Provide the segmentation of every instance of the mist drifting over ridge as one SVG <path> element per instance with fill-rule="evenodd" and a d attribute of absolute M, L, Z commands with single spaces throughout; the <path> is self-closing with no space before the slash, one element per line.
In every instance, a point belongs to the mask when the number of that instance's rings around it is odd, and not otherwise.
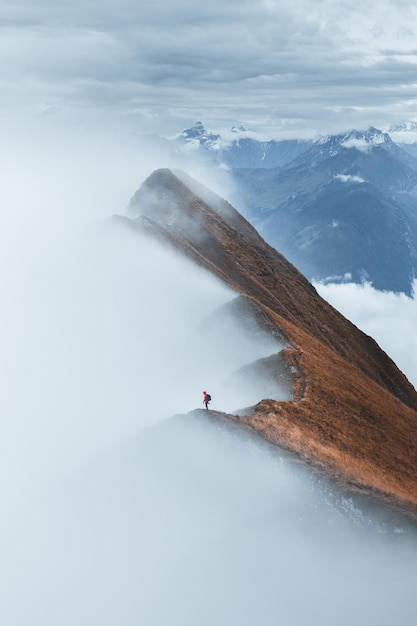
<path fill-rule="evenodd" d="M 24 220 L 3 231 L 2 282 L 6 305 L 3 309 L 2 339 L 7 348 L 3 358 L 2 485 L 1 495 L 6 514 L 2 521 L 1 614 L 3 624 L 132 624 L 235 624 L 360 624 L 415 624 L 415 538 L 393 526 L 386 535 L 371 526 L 369 535 L 357 519 L 335 506 L 333 493 L 244 435 L 204 422 L 205 414 L 161 422 L 172 414 L 189 411 L 200 404 L 202 388 L 208 387 L 219 404 L 228 405 L 218 395 L 225 369 L 222 353 L 228 355 L 228 372 L 257 356 L 247 344 L 243 356 L 235 343 L 207 346 L 204 333 L 206 317 L 235 296 L 227 288 L 148 242 L 97 224 L 97 217 L 107 218 L 113 212 L 89 199 L 94 216 L 81 214 L 74 228 L 71 211 L 51 222 L 55 206 L 48 205 L 29 223 L 38 229 L 25 229 Z M 48 198 L 41 187 L 34 196 Z M 86 211 L 89 207 L 84 198 L 78 198 Z M 26 206 L 18 207 L 26 218 Z"/>
<path fill-rule="evenodd" d="M 194 267 L 144 237 L 138 237 L 110 223 L 109 216 L 125 210 L 130 196 L 152 168 L 152 157 L 148 151 L 146 163 L 138 157 L 138 145 L 117 141 L 110 135 L 89 135 L 87 143 L 77 134 L 71 136 L 64 132 L 37 142 L 42 133 L 27 136 L 18 143 L 4 142 L 10 153 L 1 153 L 5 176 L 0 251 L 3 301 L 0 330 L 3 348 L 0 363 L 4 390 L 0 398 L 2 418 L 0 494 L 23 501 L 31 492 L 37 493 L 62 475 L 140 429 L 176 413 L 190 410 L 201 404 L 203 388 L 215 388 L 216 406 L 222 410 L 232 410 L 259 400 L 255 386 L 231 389 L 225 382 L 238 368 L 278 350 L 275 339 L 261 345 L 224 313 L 217 323 L 215 312 L 237 296 L 206 272 Z"/>
<path fill-rule="evenodd" d="M 31 259 L 31 272 L 13 276 L 12 293 L 20 292 L 21 299 L 14 298 L 20 313 L 13 320 L 13 311 L 4 311 L 3 330 L 9 350 L 3 356 L 2 368 L 5 391 L 2 397 L 4 428 L 2 463 L 7 458 L 25 482 L 25 468 L 30 474 L 29 482 L 35 479 L 38 468 L 46 480 L 85 461 L 118 441 L 171 414 L 190 410 L 202 402 L 202 389 L 208 386 L 216 389 L 216 404 L 225 411 L 260 400 L 255 387 L 232 393 L 223 382 L 240 367 L 278 350 L 276 342 L 260 345 L 223 318 L 221 328 L 229 327 L 226 335 L 216 330 L 215 311 L 237 296 L 206 273 L 193 267 L 144 238 L 138 238 L 108 222 L 87 232 L 72 236 L 48 258 Z M 6 354 L 16 361 L 15 367 L 9 367 Z M 209 319 L 211 324 L 206 339 L 205 326 Z M 13 296 L 11 292 L 6 299 L 11 303 Z"/>

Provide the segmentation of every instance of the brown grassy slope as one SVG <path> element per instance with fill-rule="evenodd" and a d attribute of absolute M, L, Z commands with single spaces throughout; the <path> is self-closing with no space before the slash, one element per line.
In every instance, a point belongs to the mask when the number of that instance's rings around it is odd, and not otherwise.
<path fill-rule="evenodd" d="M 266 400 L 257 405 L 255 414 L 239 417 L 243 426 L 254 429 L 268 440 L 288 448 L 346 482 L 359 488 L 374 491 L 417 512 L 417 395 L 412 385 L 374 341 L 359 330 L 320 297 L 310 283 L 281 255 L 265 243 L 255 230 L 230 205 L 218 199 L 215 210 L 169 170 L 159 170 L 151 175 L 133 198 L 131 209 L 144 216 L 137 221 L 138 227 L 150 229 L 154 235 L 167 241 L 221 278 L 224 282 L 257 304 L 274 327 L 287 338 L 293 348 L 285 353 L 301 373 L 300 384 L 301 401 L 281 402 Z"/>

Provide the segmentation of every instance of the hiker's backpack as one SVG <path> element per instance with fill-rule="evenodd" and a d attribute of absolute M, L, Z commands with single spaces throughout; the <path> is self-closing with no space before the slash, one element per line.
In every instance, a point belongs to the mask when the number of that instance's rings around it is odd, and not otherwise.
<path fill-rule="evenodd" d="M 206 401 L 209 402 L 211 401 L 211 396 L 210 394 L 206 394 Z"/>

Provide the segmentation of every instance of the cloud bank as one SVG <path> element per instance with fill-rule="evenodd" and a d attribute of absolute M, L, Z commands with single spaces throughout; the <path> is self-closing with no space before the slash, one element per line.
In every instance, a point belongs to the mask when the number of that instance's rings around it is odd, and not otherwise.
<path fill-rule="evenodd" d="M 286 623 L 294 626 L 331 624 L 367 626 L 372 620 L 383 626 L 398 622 L 405 626 L 415 624 L 415 561 L 417 554 L 416 538 L 394 520 L 380 520 L 375 512 L 360 509 L 353 499 L 341 496 L 329 484 L 298 467 L 243 432 L 204 419 L 204 412 L 166 421 L 106 455 L 64 482 L 38 505 L 29 509 L 24 520 L 17 518 L 4 546 L 4 533 L 0 538 L 0 545 L 5 559 L 0 570 L 0 617 L 6 626 L 40 625 L 44 626 L 100 623 L 104 626 L 138 623 L 154 626 L 166 624 L 241 625 Z"/>
<path fill-rule="evenodd" d="M 349 283 L 337 285 L 332 284 L 324 285 L 316 282 L 315 286 L 319 293 L 323 297 L 363 331 L 374 338 L 405 374 L 411 383 L 417 388 L 417 339 L 415 331 L 415 321 L 417 317 L 417 300 L 408 297 L 403 294 L 395 294 L 391 292 L 381 292 L 376 290 L 369 284 L 357 285 Z M 415 283 L 413 292 L 417 293 L 417 284 Z"/>
<path fill-rule="evenodd" d="M 153 165 L 152 153 L 142 162 L 134 145 L 118 142 L 113 135 L 39 136 L 40 142 L 24 140 L 24 132 L 18 143 L 4 141 L 1 156 L 5 179 L 1 214 L 0 283 L 4 303 L 0 312 L 2 394 L 0 398 L 0 554 L 0 622 L 6 626 L 87 626 L 191 624 L 219 626 L 286 623 L 295 626 L 333 624 L 366 626 L 377 619 L 379 626 L 414 626 L 416 538 L 403 520 L 374 512 L 247 435 L 207 418 L 205 411 L 188 413 L 201 404 L 204 387 L 213 393 L 213 408 L 234 409 L 256 397 L 257 388 L 231 389 L 222 383 L 233 370 L 278 347 L 255 343 L 232 324 L 215 326 L 207 343 L 207 323 L 234 296 L 227 288 L 168 252 L 106 221 L 123 207 Z"/>
<path fill-rule="evenodd" d="M 139 5 L 131 0 L 116 3 L 112 0 L 101 3 L 75 1 L 65 9 L 55 0 L 42 0 L 33 6 L 23 0 L 5 1 L 1 9 L 1 53 L 5 61 L 2 65 L 3 113 L 9 116 L 28 115 L 56 116 L 77 121 L 84 115 L 92 122 L 99 116 L 113 124 L 126 124 L 133 130 L 175 132 L 200 118 L 211 128 L 222 131 L 239 122 L 257 131 L 271 130 L 274 134 L 300 136 L 407 120 L 415 117 L 415 70 L 416 60 L 415 33 L 411 26 L 416 20 L 416 6 L 409 0 L 394 4 L 387 0 L 360 5 L 354 0 L 325 1 L 306 8 L 305 2 L 259 0 L 255 2 L 215 1 L 206 6 L 183 0 L 163 0 Z"/>
<path fill-rule="evenodd" d="M 226 316 L 218 316 L 217 310 L 237 296 L 212 277 L 146 239 L 108 220 L 113 212 L 123 212 L 133 192 L 147 174 L 151 159 L 144 165 L 129 148 L 125 153 L 115 141 L 110 152 L 99 155 L 108 138 L 95 145 L 93 135 L 91 148 L 67 137 L 49 145 L 45 153 L 32 144 L 10 153 L 5 170 L 9 173 L 2 219 L 0 254 L 0 281 L 4 303 L 0 313 L 1 352 L 0 367 L 4 390 L 0 398 L 0 497 L 23 500 L 123 438 L 170 415 L 191 410 L 202 403 L 202 390 L 207 388 L 213 395 L 213 407 L 228 412 L 261 400 L 260 390 L 254 385 L 227 384 L 229 377 L 245 364 L 279 351 L 280 346 L 271 340 L 260 342 Z M 270 389 L 270 393 L 286 398 L 286 392 Z"/>

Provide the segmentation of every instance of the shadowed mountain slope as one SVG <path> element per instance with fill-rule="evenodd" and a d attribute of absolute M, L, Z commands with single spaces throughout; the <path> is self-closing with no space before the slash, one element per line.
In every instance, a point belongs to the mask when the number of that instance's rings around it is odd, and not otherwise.
<path fill-rule="evenodd" d="M 246 205 L 245 213 L 252 223 L 271 245 L 280 250 L 310 279 L 338 282 L 371 282 L 375 289 L 413 294 L 413 281 L 417 274 L 417 162 L 391 140 L 385 133 L 372 128 L 365 132 L 355 132 L 322 138 L 290 163 L 283 167 L 266 170 L 254 169 L 235 170 L 233 174 Z"/>
<path fill-rule="evenodd" d="M 143 184 L 133 197 L 129 209 L 130 217 L 116 217 L 118 221 L 171 245 L 219 277 L 252 305 L 263 328 L 285 340 L 288 347 L 280 353 L 295 376 L 293 401 L 277 401 L 266 398 L 253 407 L 230 418 L 271 442 L 300 455 L 302 459 L 338 479 L 351 488 L 377 495 L 417 514 L 417 393 L 407 379 L 373 339 L 363 333 L 321 298 L 300 272 L 262 239 L 253 227 L 229 204 L 181 172 L 157 169 Z M 267 367 L 277 367 L 272 358 Z"/>

